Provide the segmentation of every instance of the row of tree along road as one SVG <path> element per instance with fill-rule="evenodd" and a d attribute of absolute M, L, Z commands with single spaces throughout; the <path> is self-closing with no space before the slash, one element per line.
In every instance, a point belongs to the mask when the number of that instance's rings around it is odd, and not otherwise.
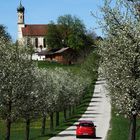
<path fill-rule="evenodd" d="M 102 69 L 104 73 L 104 77 L 106 78 L 109 92 L 112 100 L 111 100 L 113 104 L 116 108 L 117 114 L 122 114 L 126 117 L 129 118 L 131 123 L 129 136 L 129 140 L 136 140 L 136 130 L 137 128 L 136 121 L 140 114 L 140 4 L 139 0 L 105 0 L 104 7 L 102 8 L 103 16 L 103 22 L 100 22 L 104 30 L 105 38 L 100 48 L 100 54 L 102 57 Z"/>
<path fill-rule="evenodd" d="M 10 140 L 11 124 L 18 120 L 23 120 L 26 125 L 25 132 L 26 130 L 26 140 L 30 139 L 29 138 L 30 126 L 31 121 L 38 118 L 42 117 L 42 129 L 41 133 L 44 135 L 45 134 L 46 118 L 49 114 L 50 117 L 51 129 L 53 129 L 53 116 L 56 111 L 56 125 L 59 125 L 59 112 L 64 110 L 64 119 L 67 120 L 66 112 L 68 109 L 71 110 L 78 104 L 79 104 L 82 98 L 85 93 L 85 89 L 90 85 L 91 81 L 90 79 L 78 75 L 74 75 L 74 74 L 67 70 L 67 71 L 61 68 L 57 68 L 53 70 L 49 69 L 38 69 L 36 62 L 32 61 L 32 55 L 30 50 L 26 47 L 22 47 L 17 45 L 13 45 L 9 40 L 9 36 L 6 34 L 0 38 L 0 118 L 5 121 L 6 131 L 5 140 Z"/>

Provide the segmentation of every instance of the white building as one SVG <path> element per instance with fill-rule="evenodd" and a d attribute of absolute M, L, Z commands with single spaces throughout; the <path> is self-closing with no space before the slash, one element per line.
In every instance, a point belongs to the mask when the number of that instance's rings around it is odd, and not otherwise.
<path fill-rule="evenodd" d="M 45 38 L 47 33 L 47 24 L 41 25 L 43 24 L 25 24 L 25 20 L 23 19 L 25 19 L 24 15 L 25 9 L 22 5 L 20 1 L 20 4 L 18 8 L 17 7 L 18 21 L 18 40 L 19 44 L 23 45 L 27 45 L 29 43 L 33 46 L 36 52 L 41 52 L 39 51 L 44 50 L 48 47 L 47 46 Z"/>

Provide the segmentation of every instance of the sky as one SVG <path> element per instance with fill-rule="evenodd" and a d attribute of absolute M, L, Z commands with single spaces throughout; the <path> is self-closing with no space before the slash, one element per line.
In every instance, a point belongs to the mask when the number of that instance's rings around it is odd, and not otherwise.
<path fill-rule="evenodd" d="M 100 26 L 97 23 L 97 19 L 92 16 L 91 13 L 91 12 L 100 16 L 101 12 L 100 13 L 100 8 L 103 2 L 103 0 L 21 0 L 22 4 L 25 8 L 25 24 L 47 24 L 51 22 L 49 21 L 53 21 L 56 22 L 58 17 L 61 16 L 68 14 L 70 14 L 73 16 L 75 16 L 82 20 L 85 25 L 87 29 L 97 29 L 93 31 L 95 31 L 97 35 L 102 36 L 102 32 L 101 29 L 97 28 Z M 13 37 L 11 38 L 15 41 L 17 38 L 17 7 L 19 6 L 20 0 L 0 0 L 0 24 L 2 24 L 7 27 L 7 28 L 8 33 Z"/>

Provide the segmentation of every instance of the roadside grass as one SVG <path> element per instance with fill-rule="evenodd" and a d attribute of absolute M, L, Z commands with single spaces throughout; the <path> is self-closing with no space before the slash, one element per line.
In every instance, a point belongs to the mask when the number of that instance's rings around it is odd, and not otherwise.
<path fill-rule="evenodd" d="M 37 64 L 39 68 L 44 68 L 51 69 L 58 68 L 56 67 L 62 68 L 66 70 L 70 70 L 72 72 L 76 74 L 79 74 L 81 71 L 81 64 L 70 64 L 72 65 L 65 64 L 61 64 L 56 62 L 42 61 L 37 61 Z"/>
<path fill-rule="evenodd" d="M 38 67 L 41 68 L 50 68 L 61 67 L 65 67 L 63 66 L 65 65 L 61 64 L 55 62 L 43 61 L 34 61 L 37 62 Z"/>
<path fill-rule="evenodd" d="M 125 117 L 121 115 L 117 116 L 116 117 L 115 111 L 116 110 L 112 109 L 112 114 L 111 125 L 111 129 L 109 130 L 107 140 L 128 140 L 129 132 L 129 130 L 130 122 L 128 118 L 123 118 Z M 140 140 L 140 129 L 138 132 L 137 130 L 136 140 Z M 140 119 L 138 119 L 137 122 L 137 126 L 140 126 Z"/>
<path fill-rule="evenodd" d="M 30 140 L 46 140 L 56 135 L 60 132 L 64 130 L 78 120 L 81 116 L 86 110 L 89 104 L 93 94 L 94 87 L 97 77 L 94 77 L 95 81 L 93 81 L 93 85 L 92 85 L 88 88 L 84 97 L 80 104 L 81 105 L 76 106 L 75 110 L 73 115 L 69 116 L 68 115 L 68 110 L 67 113 L 68 118 L 66 122 L 64 122 L 63 112 L 60 112 L 60 124 L 57 128 L 55 125 L 55 114 L 54 117 L 54 130 L 51 131 L 50 128 L 50 123 L 49 116 L 46 122 L 46 129 L 45 136 L 41 136 L 41 118 L 37 120 L 35 120 L 31 123 L 30 132 Z M 11 130 L 11 140 L 24 140 L 25 138 L 25 123 L 21 120 L 19 121 L 14 122 L 16 123 L 12 123 Z M 39 61 L 38 63 L 38 67 L 43 68 L 51 68 L 62 67 L 62 68 L 71 70 L 74 74 L 80 74 L 81 72 L 81 66 L 79 65 L 65 65 L 56 63 L 52 63 L 44 61 Z M 6 130 L 4 121 L 0 120 L 0 140 L 4 140 L 5 133 L 5 129 Z"/>

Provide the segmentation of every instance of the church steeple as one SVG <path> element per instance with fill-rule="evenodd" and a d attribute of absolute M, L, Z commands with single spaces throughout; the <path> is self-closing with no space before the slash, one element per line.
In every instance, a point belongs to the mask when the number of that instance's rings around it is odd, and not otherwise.
<path fill-rule="evenodd" d="M 25 9 L 20 0 L 20 3 L 18 7 L 17 8 L 18 22 L 17 20 L 18 34 L 18 40 L 19 44 L 23 44 L 24 39 L 23 41 L 22 27 L 23 29 L 25 26 L 24 15 Z"/>
<path fill-rule="evenodd" d="M 21 1 L 20 0 L 20 4 L 17 9 L 17 12 L 24 12 L 25 10 L 25 9 L 22 5 Z"/>
<path fill-rule="evenodd" d="M 25 9 L 22 5 L 21 1 L 20 0 L 20 4 L 17 9 L 18 17 L 18 24 L 24 24 L 24 13 Z"/>

